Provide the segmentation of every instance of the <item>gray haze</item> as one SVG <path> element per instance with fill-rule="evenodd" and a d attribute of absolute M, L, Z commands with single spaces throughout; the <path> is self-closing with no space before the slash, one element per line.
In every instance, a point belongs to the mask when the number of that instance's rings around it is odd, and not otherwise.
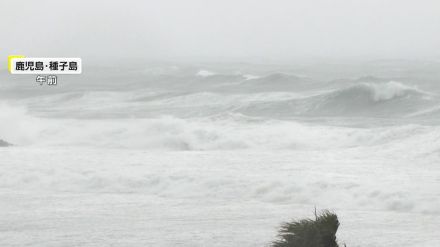
<path fill-rule="evenodd" d="M 395 58 L 437 58 L 440 54 L 440 2 L 436 0 L 332 0 L 293 1 L 289 0 L 254 1 L 248 0 L 194 0 L 180 1 L 176 0 L 146 1 L 125 0 L 87 1 L 83 0 L 69 1 L 28 1 L 8 1 L 3 3 L 0 9 L 0 26 L 2 33 L 0 48 L 1 58 L 11 54 L 23 54 L 29 56 L 76 56 L 94 60 L 102 58 L 189 59 L 271 60 L 334 59 L 349 58 L 386 59 Z M 3 69 L 6 62 L 3 58 Z"/>

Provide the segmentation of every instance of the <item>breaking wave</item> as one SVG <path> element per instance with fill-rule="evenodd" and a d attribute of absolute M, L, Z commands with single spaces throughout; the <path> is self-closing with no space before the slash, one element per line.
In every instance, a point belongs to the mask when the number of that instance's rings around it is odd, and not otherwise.
<path fill-rule="evenodd" d="M 286 92 L 271 90 L 253 93 L 204 91 L 195 92 L 158 90 L 67 92 L 56 94 L 42 95 L 23 100 L 14 105 L 0 105 L 0 138 L 16 145 L 81 146 L 175 150 L 205 150 L 268 149 L 274 150 L 289 149 L 320 149 L 345 148 L 382 145 L 399 140 L 410 140 L 415 136 L 428 131 L 415 121 L 393 126 L 384 126 L 380 124 L 373 128 L 355 123 L 351 124 L 330 124 L 326 119 L 339 118 L 354 122 L 353 117 L 359 117 L 360 123 L 369 118 L 414 118 L 438 116 L 439 101 L 437 96 L 399 82 L 392 81 L 384 83 L 359 83 L 334 89 L 329 88 L 317 90 Z M 248 79 L 246 83 L 263 83 L 269 79 L 289 84 L 302 78 L 283 74 L 272 74 L 267 77 Z M 346 126 L 365 126 L 360 128 Z"/>
<path fill-rule="evenodd" d="M 3 105 L 1 109 L 4 114 L 0 114 L 0 138 L 18 146 L 65 146 L 119 148 L 155 150 L 237 150 L 244 149 L 267 150 L 321 150 L 363 147 L 367 148 L 384 147 L 388 145 L 392 148 L 398 147 L 392 143 L 402 143 L 402 151 L 414 143 L 432 142 L 432 147 L 419 152 L 434 152 L 440 148 L 440 130 L 436 127 L 425 127 L 417 124 L 394 126 L 387 126 L 368 128 L 333 126 L 324 124 L 314 124 L 288 120 L 288 121 L 253 117 L 231 112 L 207 117 L 183 119 L 171 116 L 165 116 L 153 118 L 117 119 L 70 119 L 40 118 L 29 115 L 25 108 L 20 108 Z"/>
<path fill-rule="evenodd" d="M 361 99 L 365 101 L 372 102 L 378 102 L 392 100 L 398 98 L 407 97 L 424 97 L 429 95 L 415 87 L 411 87 L 395 81 L 391 81 L 386 83 L 362 83 L 338 90 L 337 90 L 328 96 L 332 99 L 346 101 L 350 101 L 354 99 Z"/>
<path fill-rule="evenodd" d="M 391 81 L 386 83 L 361 83 L 338 89 L 324 92 L 320 94 L 301 99 L 296 99 L 279 102 L 266 102 L 243 108 L 242 111 L 255 115 L 261 114 L 265 115 L 282 116 L 286 117 L 291 116 L 332 116 L 345 117 L 349 116 L 364 117 L 405 117 L 426 107 L 435 104 L 437 101 L 436 96 L 420 90 L 415 87 L 411 87 L 398 82 Z"/>

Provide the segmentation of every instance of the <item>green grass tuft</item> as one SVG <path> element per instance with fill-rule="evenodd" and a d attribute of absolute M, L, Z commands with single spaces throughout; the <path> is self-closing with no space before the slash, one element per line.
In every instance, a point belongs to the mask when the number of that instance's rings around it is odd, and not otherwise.
<path fill-rule="evenodd" d="M 306 219 L 284 223 L 280 227 L 278 235 L 279 239 L 273 242 L 272 247 L 337 247 L 339 246 L 336 239 L 336 233 L 340 224 L 337 215 L 329 211 L 323 211 L 322 213 L 316 216 L 315 220 L 310 219 Z"/>

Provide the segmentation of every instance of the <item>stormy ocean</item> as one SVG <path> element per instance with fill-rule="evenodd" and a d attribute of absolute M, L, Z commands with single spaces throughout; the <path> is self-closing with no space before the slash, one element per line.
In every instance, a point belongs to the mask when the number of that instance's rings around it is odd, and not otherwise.
<path fill-rule="evenodd" d="M 363 63 L 334 63 L 283 65 L 233 63 L 148 63 L 127 68 L 87 66 L 81 76 L 59 76 L 58 86 L 37 85 L 33 76 L 2 75 L 0 87 L 0 139 L 13 145 L 0 148 L 0 246 L 88 246 L 267 246 L 276 238 L 278 224 L 289 219 L 313 216 L 314 208 L 335 210 L 342 223 L 337 237 L 350 247 L 397 246 L 440 246 L 439 226 L 440 220 L 440 61 L 377 60 Z"/>

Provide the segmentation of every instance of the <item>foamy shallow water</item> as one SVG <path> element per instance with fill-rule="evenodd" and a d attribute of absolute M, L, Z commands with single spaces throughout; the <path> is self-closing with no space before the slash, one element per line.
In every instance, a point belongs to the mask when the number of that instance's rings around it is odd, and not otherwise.
<path fill-rule="evenodd" d="M 275 238 L 277 226 L 283 221 L 298 217 L 309 217 L 313 215 L 313 208 L 328 208 L 337 212 L 342 224 L 337 236 L 349 246 L 440 246 L 438 231 L 440 221 L 440 171 L 438 154 L 402 156 L 393 150 L 381 151 L 370 147 L 335 150 L 319 150 L 262 151 L 254 150 L 228 151 L 150 151 L 92 148 L 57 148 L 15 147 L 0 150 L 0 246 L 7 246 L 259 246 L 266 246 Z"/>

